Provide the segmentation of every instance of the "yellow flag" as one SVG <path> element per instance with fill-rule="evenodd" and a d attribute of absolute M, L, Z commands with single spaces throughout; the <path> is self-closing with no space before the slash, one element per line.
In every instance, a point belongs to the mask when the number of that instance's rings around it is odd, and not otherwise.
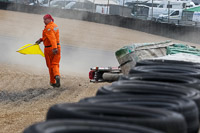
<path fill-rule="evenodd" d="M 44 54 L 40 48 L 38 44 L 27 44 L 17 50 L 17 52 L 21 53 L 22 54 L 39 54 L 44 57 Z"/>

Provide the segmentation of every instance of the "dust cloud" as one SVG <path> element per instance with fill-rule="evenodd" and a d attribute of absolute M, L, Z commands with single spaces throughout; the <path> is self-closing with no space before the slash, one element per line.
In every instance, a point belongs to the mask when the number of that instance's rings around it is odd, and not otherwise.
<path fill-rule="evenodd" d="M 43 57 L 39 55 L 23 55 L 16 52 L 19 48 L 28 43 L 28 41 L 23 41 L 19 40 L 16 38 L 6 37 L 0 36 L 0 41 L 1 39 L 0 46 L 1 46 L 0 53 L 1 58 L 0 59 L 0 63 L 10 64 L 15 65 L 19 65 L 21 68 L 22 69 L 39 72 L 43 72 L 41 71 L 46 68 L 45 63 L 45 61 Z"/>
<path fill-rule="evenodd" d="M 98 51 L 98 47 L 105 41 L 105 36 L 101 35 L 99 39 L 92 40 L 93 37 L 91 31 L 95 33 L 94 26 L 86 25 L 86 22 L 82 23 L 81 21 L 69 20 L 65 21 L 65 19 L 58 18 L 54 18 L 60 29 L 61 46 L 62 46 L 60 69 L 63 74 L 75 73 L 78 75 L 88 76 L 88 73 L 91 67 L 98 66 L 118 66 L 117 61 L 114 56 L 114 51 L 103 49 Z M 2 57 L 5 57 L 0 59 L 0 62 L 8 63 L 13 64 L 17 64 L 21 65 L 26 68 L 31 68 L 31 70 L 39 71 L 46 70 L 46 64 L 44 58 L 39 55 L 22 55 L 16 52 L 17 49 L 24 45 L 29 43 L 33 43 L 41 37 L 43 28 L 44 28 L 44 24 L 42 19 L 43 15 L 28 14 L 24 13 L 20 13 L 9 11 L 1 11 L 0 13 L 1 21 L 0 22 L 6 26 L 0 32 L 0 37 L 2 41 L 0 43 L 2 47 L 1 52 Z M 41 49 L 43 50 L 43 44 L 40 44 Z M 20 15 L 14 15 L 18 13 Z M 90 38 L 91 34 L 92 38 Z"/>

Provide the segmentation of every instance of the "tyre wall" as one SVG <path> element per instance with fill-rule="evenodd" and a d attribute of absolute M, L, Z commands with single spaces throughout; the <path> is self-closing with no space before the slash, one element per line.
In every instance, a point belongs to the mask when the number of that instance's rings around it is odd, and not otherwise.
<path fill-rule="evenodd" d="M 157 22 L 143 20 L 133 19 L 135 18 L 124 17 L 116 15 L 108 15 L 83 11 L 74 10 L 66 9 L 65 10 L 56 8 L 52 8 L 37 6 L 32 6 L 15 3 L 0 2 L 0 9 L 7 10 L 23 12 L 29 13 L 40 14 L 44 14 L 48 13 L 53 15 L 54 16 L 64 18 L 74 19 L 87 21 L 105 24 L 127 28 L 136 30 L 149 33 L 171 38 L 194 43 L 199 43 L 200 39 L 199 34 L 200 28 L 196 27 L 188 26 L 179 26 L 171 24 L 155 23 Z"/>

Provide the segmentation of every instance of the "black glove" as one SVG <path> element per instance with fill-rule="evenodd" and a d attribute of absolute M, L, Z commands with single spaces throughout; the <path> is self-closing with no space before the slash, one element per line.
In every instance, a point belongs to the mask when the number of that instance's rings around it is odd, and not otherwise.
<path fill-rule="evenodd" d="M 34 43 L 39 44 L 42 42 L 40 38 L 39 40 L 38 40 Z"/>
<path fill-rule="evenodd" d="M 58 52 L 58 49 L 56 48 L 55 47 L 52 51 L 55 56 Z"/>

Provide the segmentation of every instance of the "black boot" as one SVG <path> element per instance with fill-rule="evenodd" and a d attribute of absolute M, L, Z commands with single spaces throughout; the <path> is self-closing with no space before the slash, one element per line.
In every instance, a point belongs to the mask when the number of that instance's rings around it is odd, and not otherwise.
<path fill-rule="evenodd" d="M 60 77 L 61 76 L 57 75 L 55 77 L 56 82 L 55 86 L 58 87 L 60 87 Z"/>
<path fill-rule="evenodd" d="M 54 89 L 56 86 L 56 84 L 54 84 L 50 83 L 50 84 Z"/>

